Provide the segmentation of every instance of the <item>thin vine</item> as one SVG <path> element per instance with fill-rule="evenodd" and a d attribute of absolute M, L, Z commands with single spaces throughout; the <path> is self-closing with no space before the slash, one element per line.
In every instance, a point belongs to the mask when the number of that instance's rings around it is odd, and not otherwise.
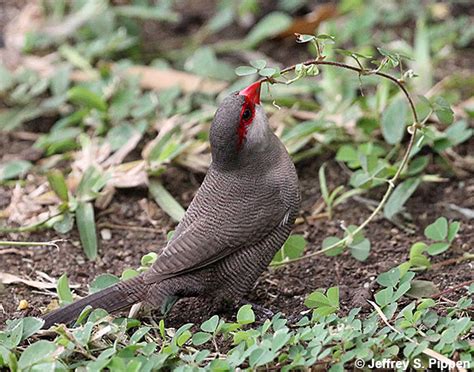
<path fill-rule="evenodd" d="M 408 163 L 409 157 L 415 142 L 417 131 L 423 127 L 419 120 L 412 97 L 404 85 L 404 81 L 397 78 L 389 74 L 380 71 L 380 68 L 376 70 L 371 70 L 334 61 L 324 61 L 321 57 L 287 67 L 280 72 L 281 75 L 295 71 L 298 65 L 310 66 L 313 65 L 323 65 L 336 67 L 351 70 L 357 72 L 360 76 L 377 75 L 389 80 L 398 86 L 404 94 L 409 104 L 410 109 L 412 113 L 414 121 L 412 125 L 407 128 L 410 135 L 410 140 L 400 164 L 394 176 L 387 181 L 388 184 L 387 189 L 379 203 L 367 219 L 353 231 L 345 237 L 337 242 L 329 246 L 315 252 L 310 253 L 300 257 L 276 263 L 271 264 L 271 266 L 279 266 L 296 262 L 316 256 L 335 248 L 345 246 L 353 237 L 364 229 L 375 217 L 382 209 L 392 193 L 403 170 Z M 271 77 L 260 79 L 261 83 L 266 82 L 272 84 L 287 84 L 284 82 L 278 81 Z"/>

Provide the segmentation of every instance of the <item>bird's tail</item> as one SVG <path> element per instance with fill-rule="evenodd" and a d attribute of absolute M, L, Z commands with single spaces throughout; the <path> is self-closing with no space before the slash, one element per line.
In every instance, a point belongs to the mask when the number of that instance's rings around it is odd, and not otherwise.
<path fill-rule="evenodd" d="M 124 309 L 144 300 L 146 296 L 146 286 L 141 275 L 134 278 L 121 282 L 97 292 L 50 313 L 45 315 L 43 318 L 45 322 L 43 326 L 44 329 L 50 328 L 53 325 L 63 323 L 65 324 L 75 320 L 85 307 L 90 305 L 93 308 L 100 308 L 105 310 L 110 313 Z"/>

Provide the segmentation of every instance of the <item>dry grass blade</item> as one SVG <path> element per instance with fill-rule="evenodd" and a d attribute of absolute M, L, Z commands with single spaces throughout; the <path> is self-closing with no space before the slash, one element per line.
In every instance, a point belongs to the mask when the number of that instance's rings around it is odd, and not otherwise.
<path fill-rule="evenodd" d="M 41 289 L 52 289 L 56 288 L 56 283 L 47 282 L 22 278 L 18 276 L 8 273 L 0 272 L 0 283 L 5 284 L 14 284 L 21 283 L 34 288 Z M 71 288 L 75 288 L 80 287 L 77 285 L 70 285 Z"/>
<path fill-rule="evenodd" d="M 63 239 L 58 239 L 56 240 L 44 242 L 39 242 L 17 241 L 0 241 L 0 247 L 4 246 L 15 247 L 30 247 L 47 246 L 54 247 L 59 250 L 59 245 L 58 247 L 57 243 L 67 241 Z"/>

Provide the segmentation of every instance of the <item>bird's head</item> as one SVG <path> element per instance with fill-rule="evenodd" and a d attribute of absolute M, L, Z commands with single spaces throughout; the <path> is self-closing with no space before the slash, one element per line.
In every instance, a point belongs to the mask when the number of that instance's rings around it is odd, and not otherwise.
<path fill-rule="evenodd" d="M 262 106 L 260 104 L 260 94 L 261 82 L 259 81 L 252 84 L 241 91 L 232 93 L 223 100 L 214 117 L 210 132 L 210 141 L 213 159 L 214 162 L 224 166 L 240 165 L 252 159 L 252 155 L 265 151 L 269 142 L 269 132 L 268 120 Z"/>

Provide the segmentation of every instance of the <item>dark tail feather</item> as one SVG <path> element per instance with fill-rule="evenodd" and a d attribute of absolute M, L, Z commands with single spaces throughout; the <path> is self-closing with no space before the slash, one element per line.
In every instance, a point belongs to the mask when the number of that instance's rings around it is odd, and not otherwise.
<path fill-rule="evenodd" d="M 147 287 L 143 281 L 142 276 L 139 276 L 116 284 L 98 292 L 90 295 L 64 307 L 47 314 L 43 317 L 44 321 L 43 329 L 49 328 L 53 325 L 62 323 L 66 324 L 76 319 L 85 307 L 89 305 L 94 309 L 99 308 L 103 309 L 110 313 L 129 307 L 136 303 L 144 300 L 146 295 L 146 289 Z"/>

